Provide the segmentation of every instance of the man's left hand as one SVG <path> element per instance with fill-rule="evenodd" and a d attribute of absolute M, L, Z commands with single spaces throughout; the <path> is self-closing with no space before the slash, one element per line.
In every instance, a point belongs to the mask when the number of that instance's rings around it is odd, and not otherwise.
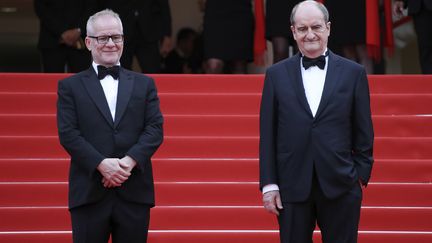
<path fill-rule="evenodd" d="M 119 160 L 119 164 L 121 168 L 128 172 L 131 172 L 134 167 L 136 166 L 137 162 L 135 160 L 128 156 L 126 156 Z"/>
<path fill-rule="evenodd" d="M 283 207 L 279 191 L 275 190 L 276 191 L 270 191 L 263 194 L 263 201 L 264 207 L 268 212 L 276 215 L 279 216 L 279 210 L 283 209 Z"/>

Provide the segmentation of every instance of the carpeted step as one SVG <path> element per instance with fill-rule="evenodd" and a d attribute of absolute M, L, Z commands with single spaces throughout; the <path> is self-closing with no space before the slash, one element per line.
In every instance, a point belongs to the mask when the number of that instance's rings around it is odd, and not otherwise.
<path fill-rule="evenodd" d="M 36 73 L 0 73 L 0 92 L 57 92 L 57 81 L 64 78 L 72 74 L 66 74 Z"/>
<path fill-rule="evenodd" d="M 206 182 L 197 183 L 187 182 L 156 182 L 156 201 L 158 206 L 186 206 L 190 205 L 203 206 L 258 206 L 262 205 L 262 199 L 257 182 Z M 380 206 L 397 207 L 399 206 L 424 207 L 432 205 L 432 184 L 428 183 L 370 183 L 364 191 L 363 206 Z M 29 182 L 31 183 L 0 183 L 0 195 L 7 195 L 9 196 L 0 198 L 0 207 L 27 206 L 67 206 L 67 182 L 45 183 Z"/>
<path fill-rule="evenodd" d="M 376 137 L 432 137 L 432 114 L 427 116 L 398 115 L 381 115 L 373 116 L 373 120 L 374 132 Z"/>
<path fill-rule="evenodd" d="M 177 230 L 173 231 L 165 230 L 150 230 L 149 234 L 148 243 L 200 243 L 204 242 L 209 243 L 264 243 L 279 243 L 279 233 L 275 230 L 225 230 L 219 231 L 215 230 L 211 231 L 205 230 Z M 432 242 L 432 232 L 412 231 L 359 231 L 358 243 L 395 243 L 428 242 Z M 15 243 L 31 242 L 34 243 L 72 243 L 71 231 L 15 231 L 13 232 L 0 232 L 0 242 Z M 313 239 L 315 243 L 321 243 L 320 231 L 315 231 Z"/>
<path fill-rule="evenodd" d="M 373 115 L 412 115 L 425 114 L 427 115 L 432 114 L 432 107 L 424 104 L 432 104 L 432 94 L 376 94 L 371 96 L 371 109 Z"/>
<path fill-rule="evenodd" d="M 179 75 L 150 75 L 155 81 L 160 92 L 261 92 L 263 84 L 264 75 Z M 423 75 L 368 75 L 370 89 L 371 93 L 432 93 L 432 77 Z M 57 88 L 57 81 L 71 75 L 72 74 L 10 73 L 0 73 L 0 93 L 5 91 L 12 92 L 30 91 L 33 92 L 55 92 Z"/>
<path fill-rule="evenodd" d="M 169 115 L 180 114 L 184 114 L 198 115 L 203 114 L 222 115 L 255 115 L 259 113 L 260 101 L 260 93 L 160 93 L 161 109 L 163 113 Z M 375 94 L 371 96 L 371 107 L 373 115 L 402 115 L 425 114 L 432 114 L 432 107 L 424 104 L 432 104 L 432 94 Z M 22 92 L 18 93 L 0 93 L 0 110 L 2 114 L 53 114 L 56 110 L 56 103 L 57 97 L 55 93 L 43 93 Z"/>
<path fill-rule="evenodd" d="M 164 140 L 163 144 L 154 157 L 159 158 L 254 158 L 258 157 L 258 137 L 217 137 L 205 136 L 201 137 L 193 136 L 176 136 L 170 137 L 166 136 Z M 0 147 L 4 151 L 0 154 L 0 158 L 64 158 L 68 156 L 60 145 L 57 136 L 0 136 Z M 432 159 L 432 137 L 416 137 L 412 138 L 390 137 L 379 137 L 375 139 L 374 152 L 375 159 Z"/>
<path fill-rule="evenodd" d="M 258 115 L 164 115 L 164 134 L 167 136 L 258 136 L 259 132 L 259 120 Z M 403 115 L 396 116 L 386 115 L 379 115 L 373 117 L 374 128 L 375 136 L 402 137 L 432 137 L 432 116 L 425 116 Z M 57 135 L 57 127 L 55 114 L 40 115 L 34 114 L 14 114 L 4 115 L 0 114 L 0 134 L 6 136 L 18 136 Z"/>
<path fill-rule="evenodd" d="M 182 158 L 160 159 L 153 159 L 153 172 L 155 180 L 159 182 L 216 182 L 220 181 L 235 182 L 256 182 L 258 179 L 258 158 L 246 159 L 241 159 Z M 68 158 L 60 159 L 0 159 L 0 182 L 66 182 L 68 177 L 69 163 Z M 371 180 L 373 182 L 408 183 L 423 183 L 432 181 L 432 160 L 376 160 L 373 168 Z"/>
<path fill-rule="evenodd" d="M 268 213 L 261 207 L 249 207 L 245 206 L 237 207 L 200 207 L 196 206 L 180 207 L 168 207 L 161 206 L 153 208 L 150 225 L 150 229 L 157 230 L 234 230 L 273 230 L 277 229 L 276 217 L 274 217 Z M 360 230 L 378 230 L 383 231 L 387 230 L 398 231 L 432 231 L 432 226 L 430 222 L 432 215 L 432 207 L 364 207 L 361 214 L 360 226 Z M 21 231 L 26 230 L 30 231 L 39 230 L 70 230 L 70 216 L 66 207 L 0 207 L 0 231 Z"/>
<path fill-rule="evenodd" d="M 259 109 L 260 101 L 260 94 L 256 93 L 237 93 L 233 94 L 227 93 L 219 93 L 215 94 L 203 93 L 160 93 L 161 109 L 164 114 L 257 114 Z M 4 114 L 52 114 L 56 112 L 56 107 L 57 95 L 54 93 L 31 93 L 22 92 L 18 93 L 0 93 L 0 111 Z"/>
<path fill-rule="evenodd" d="M 404 94 L 409 93 L 428 94 L 432 93 L 432 75 L 427 76 L 425 75 L 368 75 L 369 85 L 370 92 L 374 94 L 380 93 L 385 94 Z"/>
<path fill-rule="evenodd" d="M 155 81 L 159 92 L 261 92 L 264 77 L 261 75 L 179 75 L 150 75 Z M 63 79 L 71 74 L 12 74 L 0 73 L 0 92 L 57 92 L 57 80 Z"/>

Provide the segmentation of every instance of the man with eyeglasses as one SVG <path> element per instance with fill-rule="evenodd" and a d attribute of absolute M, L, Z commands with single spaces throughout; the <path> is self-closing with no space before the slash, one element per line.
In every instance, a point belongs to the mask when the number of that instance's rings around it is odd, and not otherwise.
<path fill-rule="evenodd" d="M 93 58 L 92 66 L 84 71 L 60 81 L 58 85 L 57 122 L 60 142 L 71 157 L 69 183 L 69 210 L 71 215 L 73 242 L 107 243 L 110 237 L 113 243 L 123 243 L 146 242 L 150 215 L 150 208 L 154 206 L 154 191 L 151 158 L 163 140 L 163 119 L 159 106 L 159 101 L 154 81 L 150 77 L 121 68 L 120 61 L 123 49 L 123 28 L 119 16 L 111 10 L 105 10 L 92 15 L 87 22 L 87 35 L 85 43 Z"/>
<path fill-rule="evenodd" d="M 299 242 L 303 243 L 312 242 L 313 234 L 316 224 L 320 227 L 323 243 L 357 243 L 362 194 L 362 186 L 366 186 L 370 177 L 373 161 L 373 143 L 374 137 L 371 117 L 368 81 L 364 67 L 347 59 L 341 57 L 328 50 L 327 46 L 330 29 L 329 15 L 326 7 L 319 2 L 308 0 L 295 5 L 291 14 L 291 30 L 299 48 L 299 53 L 268 68 L 265 78 L 261 104 L 260 121 L 260 188 L 263 193 L 263 204 L 267 211 L 278 216 L 280 231 L 280 242 L 287 243 Z"/>

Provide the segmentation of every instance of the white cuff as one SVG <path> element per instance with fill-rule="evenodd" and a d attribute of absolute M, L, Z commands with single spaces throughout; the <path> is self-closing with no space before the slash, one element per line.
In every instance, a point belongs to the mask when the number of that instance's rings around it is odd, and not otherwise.
<path fill-rule="evenodd" d="M 279 191 L 279 188 L 277 184 L 269 184 L 265 186 L 264 186 L 262 190 L 262 193 L 265 194 L 266 192 L 273 191 Z"/>

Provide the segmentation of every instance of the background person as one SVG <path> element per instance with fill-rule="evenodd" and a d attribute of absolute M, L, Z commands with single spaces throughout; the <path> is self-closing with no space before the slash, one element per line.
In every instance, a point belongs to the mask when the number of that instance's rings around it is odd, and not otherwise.
<path fill-rule="evenodd" d="M 417 35 L 417 39 L 419 52 L 419 56 L 421 68 L 423 74 L 432 74 L 432 0 L 403 0 L 405 1 L 396 0 L 394 3 L 394 13 L 400 17 L 403 16 L 402 11 L 404 7 L 408 7 L 408 14 L 412 16 L 414 21 L 414 27 Z"/>

